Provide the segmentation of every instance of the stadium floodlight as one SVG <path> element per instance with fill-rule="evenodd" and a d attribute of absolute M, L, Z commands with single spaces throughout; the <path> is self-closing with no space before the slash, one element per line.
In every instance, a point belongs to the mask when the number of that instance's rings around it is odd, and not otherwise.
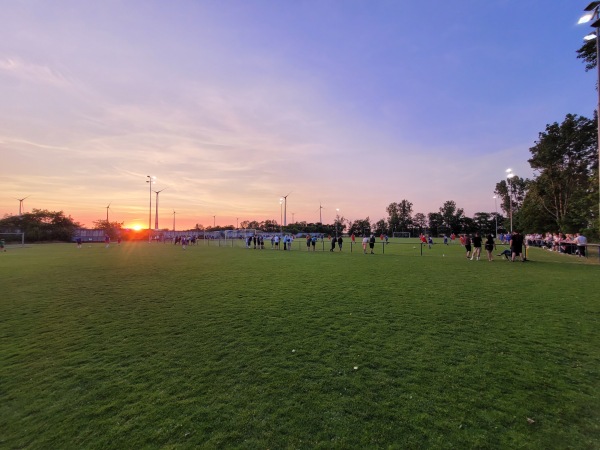
<path fill-rule="evenodd" d="M 106 207 L 106 224 L 108 228 L 109 220 L 109 211 L 111 203 L 111 201 Z"/>
<path fill-rule="evenodd" d="M 600 65 L 598 62 L 600 58 L 600 1 L 593 1 L 583 10 L 588 14 L 584 14 L 579 20 L 578 24 L 587 23 L 595 19 L 595 20 L 590 26 L 595 29 L 595 33 L 590 33 L 584 37 L 584 40 L 589 41 L 596 39 L 596 59 L 597 83 L 600 84 Z M 597 89 L 597 111 L 600 111 L 600 89 Z M 598 159 L 600 165 L 600 139 L 598 139 L 597 145 Z M 598 180 L 599 188 L 598 209 L 600 215 L 600 176 Z M 600 118 L 597 122 L 598 134 L 600 137 Z"/>
<path fill-rule="evenodd" d="M 506 170 L 507 174 L 508 183 L 509 189 L 509 204 L 510 226 L 510 231 L 512 235 L 513 229 L 513 218 L 512 197 L 512 185 L 511 180 L 515 175 L 512 171 L 510 168 Z"/>
<path fill-rule="evenodd" d="M 282 197 L 281 197 L 279 202 L 280 204 L 280 232 L 282 235 L 283 231 L 283 213 L 282 206 L 284 202 L 284 198 Z"/>

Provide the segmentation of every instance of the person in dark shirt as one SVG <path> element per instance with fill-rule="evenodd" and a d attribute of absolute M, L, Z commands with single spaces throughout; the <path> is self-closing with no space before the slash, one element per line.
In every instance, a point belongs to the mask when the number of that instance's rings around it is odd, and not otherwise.
<path fill-rule="evenodd" d="M 373 254 L 374 254 L 374 247 L 376 240 L 374 235 L 371 235 L 369 241 L 370 253 Z"/>
<path fill-rule="evenodd" d="M 523 237 L 518 231 L 514 231 L 511 237 L 510 242 L 510 246 L 512 257 L 511 255 L 511 260 L 513 263 L 518 255 L 523 263 L 525 260 L 523 253 Z"/>
<path fill-rule="evenodd" d="M 467 259 L 470 259 L 471 255 L 472 248 L 471 247 L 471 239 L 470 235 L 466 234 L 464 237 L 464 244 L 466 252 L 466 255 Z"/>
<path fill-rule="evenodd" d="M 488 234 L 487 239 L 485 243 L 485 247 L 488 257 L 488 261 L 493 261 L 493 253 L 492 253 L 496 247 L 494 240 L 494 238 L 492 234 Z"/>
<path fill-rule="evenodd" d="M 337 240 L 338 245 L 339 249 L 339 251 L 342 251 L 342 247 L 343 241 L 342 236 L 340 235 Z"/>
<path fill-rule="evenodd" d="M 474 259 L 479 260 L 480 258 L 482 243 L 482 238 L 479 233 L 480 232 L 476 232 L 475 235 L 472 240 L 473 244 L 473 253 L 470 259 L 472 260 Z"/>

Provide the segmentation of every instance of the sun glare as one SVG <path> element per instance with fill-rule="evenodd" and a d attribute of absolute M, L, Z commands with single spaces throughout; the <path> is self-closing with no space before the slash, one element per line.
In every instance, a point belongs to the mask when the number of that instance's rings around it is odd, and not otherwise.
<path fill-rule="evenodd" d="M 130 227 L 130 228 L 136 231 L 140 231 L 143 227 L 141 226 L 143 225 L 135 224 Z"/>

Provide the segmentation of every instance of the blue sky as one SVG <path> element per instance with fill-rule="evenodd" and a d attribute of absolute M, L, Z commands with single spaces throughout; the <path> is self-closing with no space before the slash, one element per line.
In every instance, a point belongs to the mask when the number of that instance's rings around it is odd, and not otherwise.
<path fill-rule="evenodd" d="M 321 202 L 324 222 L 332 222 L 337 211 L 350 220 L 368 217 L 375 221 L 386 217 L 386 205 L 405 198 L 414 203 L 414 213 L 436 211 L 447 200 L 453 200 L 469 214 L 494 211 L 493 189 L 509 166 L 520 176 L 531 177 L 529 149 L 548 123 L 561 122 L 568 112 L 591 117 L 597 104 L 595 72 L 586 73 L 575 52 L 590 27 L 576 24 L 587 2 L 560 0 L 354 1 L 101 1 L 0 1 L 0 143 L 2 191 L 0 195 L 0 215 L 18 213 L 18 199 L 27 196 L 24 207 L 64 211 L 86 225 L 106 217 L 106 206 L 111 202 L 110 219 L 148 226 L 149 193 L 146 175 L 156 176 L 155 190 L 166 188 L 160 195 L 160 227 L 172 227 L 172 212 L 176 209 L 178 228 L 200 223 L 225 225 L 248 220 L 281 219 L 279 197 L 288 193 L 287 220 L 318 221 Z"/>

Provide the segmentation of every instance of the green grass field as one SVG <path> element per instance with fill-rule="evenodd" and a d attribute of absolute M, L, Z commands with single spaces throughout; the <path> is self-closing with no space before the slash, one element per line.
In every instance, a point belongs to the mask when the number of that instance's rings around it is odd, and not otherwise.
<path fill-rule="evenodd" d="M 312 448 L 464 448 L 600 449 L 600 266 L 594 261 L 532 249 L 527 263 L 467 261 L 461 247 L 437 245 L 420 255 L 420 246 L 392 244 L 372 256 L 350 251 L 348 239 L 343 252 L 306 252 L 300 242 L 289 252 L 202 244 L 185 250 L 172 245 L 135 243 L 107 248 L 100 244 L 77 249 L 75 244 L 36 245 L 0 253 L 0 448 L 8 448 Z"/>

